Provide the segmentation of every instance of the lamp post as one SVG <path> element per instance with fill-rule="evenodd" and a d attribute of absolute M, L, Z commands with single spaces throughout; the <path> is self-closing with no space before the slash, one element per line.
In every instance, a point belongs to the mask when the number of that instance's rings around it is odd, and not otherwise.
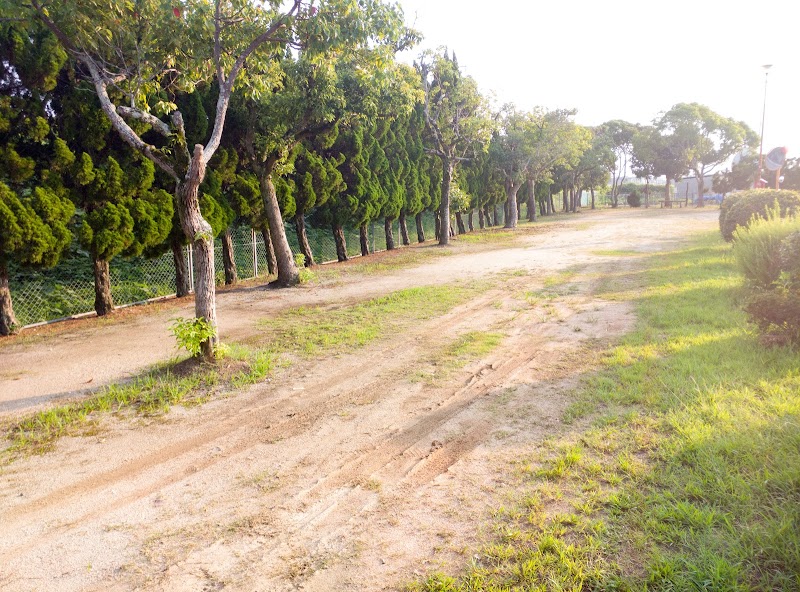
<path fill-rule="evenodd" d="M 765 72 L 764 95 L 762 113 L 762 120 L 760 140 L 759 163 L 758 177 L 756 182 L 755 187 L 760 188 L 762 185 L 763 161 L 763 141 L 766 107 L 767 86 L 769 69 L 772 67 L 772 64 L 767 64 L 762 66 Z"/>

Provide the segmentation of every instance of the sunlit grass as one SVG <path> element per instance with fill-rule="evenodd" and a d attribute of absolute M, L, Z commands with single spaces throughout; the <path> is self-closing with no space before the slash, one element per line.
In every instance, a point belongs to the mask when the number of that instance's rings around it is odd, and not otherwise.
<path fill-rule="evenodd" d="M 642 258 L 643 268 L 612 279 L 613 295 L 636 303 L 639 319 L 637 328 L 606 354 L 603 371 L 586 378 L 563 418 L 574 425 L 572 432 L 544 443 L 543 450 L 518 461 L 517 503 L 494 514 L 495 539 L 476 555 L 481 558 L 457 578 L 437 573 L 412 585 L 411 589 L 432 591 L 491 590 L 800 590 L 800 355 L 787 349 L 766 350 L 759 345 L 738 306 L 742 280 L 733 268 L 727 247 L 713 234 L 682 250 Z M 564 503 L 575 511 L 564 515 Z M 627 284 L 623 293 L 613 283 Z"/>
<path fill-rule="evenodd" d="M 474 285 L 461 285 L 434 286 L 411 288 L 342 308 L 298 307 L 275 317 L 261 321 L 258 326 L 265 332 L 257 339 L 269 342 L 273 350 L 294 351 L 309 356 L 325 353 L 350 351 L 364 346 L 380 337 L 389 335 L 401 326 L 414 321 L 420 321 L 440 315 L 477 294 L 479 287 Z"/>

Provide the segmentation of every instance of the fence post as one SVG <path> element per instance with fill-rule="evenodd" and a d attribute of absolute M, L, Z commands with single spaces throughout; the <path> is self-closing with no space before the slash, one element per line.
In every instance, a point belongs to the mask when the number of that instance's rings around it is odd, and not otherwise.
<path fill-rule="evenodd" d="M 253 272 L 253 277 L 258 277 L 258 265 L 256 235 L 255 229 L 251 228 L 252 248 Z"/>
<path fill-rule="evenodd" d="M 187 252 L 187 260 L 190 278 L 190 283 L 191 291 L 194 292 L 195 288 L 194 272 L 193 263 L 193 254 L 191 244 L 186 246 Z"/>

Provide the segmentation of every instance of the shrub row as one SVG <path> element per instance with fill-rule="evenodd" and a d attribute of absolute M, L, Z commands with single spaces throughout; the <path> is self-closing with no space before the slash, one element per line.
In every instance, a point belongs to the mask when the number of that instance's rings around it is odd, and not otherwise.
<path fill-rule="evenodd" d="M 753 217 L 765 218 L 768 210 L 772 209 L 777 202 L 780 212 L 780 218 L 800 212 L 800 192 L 784 190 L 755 189 L 746 191 L 731 193 L 726 196 L 720 208 L 719 224 L 721 233 L 726 241 L 731 242 L 734 238 L 734 233 L 738 227 L 747 227 Z"/>
<path fill-rule="evenodd" d="M 765 341 L 772 344 L 800 344 L 800 216 L 780 217 L 781 210 L 777 205 L 766 211 L 765 217 L 753 219 L 748 226 L 739 227 L 733 234 L 735 259 L 746 279 L 749 291 L 745 310 L 764 335 Z"/>

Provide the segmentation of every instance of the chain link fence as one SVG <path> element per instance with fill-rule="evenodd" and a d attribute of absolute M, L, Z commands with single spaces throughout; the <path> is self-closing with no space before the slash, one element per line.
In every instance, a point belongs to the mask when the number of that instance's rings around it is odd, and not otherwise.
<path fill-rule="evenodd" d="M 75 249 L 64 261 L 53 269 L 36 272 L 18 270 L 11 278 L 11 290 L 15 314 L 20 325 L 27 326 L 93 313 L 95 296 L 92 263 L 88 254 Z M 110 263 L 111 289 L 114 304 L 118 307 L 175 295 L 176 277 L 172 252 L 154 258 L 115 258 Z M 244 226 L 233 231 L 233 247 L 238 276 L 241 280 L 267 276 L 266 250 L 261 235 Z M 323 263 L 337 260 L 335 243 L 330 230 L 307 227 L 308 239 L 317 262 Z M 368 226 L 370 252 L 385 251 L 386 243 L 383 224 L 373 223 Z M 358 229 L 347 229 L 345 233 L 348 257 L 360 256 L 360 241 Z M 217 240 L 215 246 L 215 270 L 218 284 L 224 281 L 221 240 Z M 423 218 L 423 226 L 427 240 L 434 238 L 434 216 L 427 212 Z M 294 227 L 287 224 L 286 233 L 293 253 L 300 253 Z M 410 217 L 407 221 L 411 241 L 416 241 L 416 228 L 414 219 Z M 398 220 L 393 222 L 394 243 L 399 246 L 401 242 Z M 183 255 L 191 262 L 188 246 Z"/>

